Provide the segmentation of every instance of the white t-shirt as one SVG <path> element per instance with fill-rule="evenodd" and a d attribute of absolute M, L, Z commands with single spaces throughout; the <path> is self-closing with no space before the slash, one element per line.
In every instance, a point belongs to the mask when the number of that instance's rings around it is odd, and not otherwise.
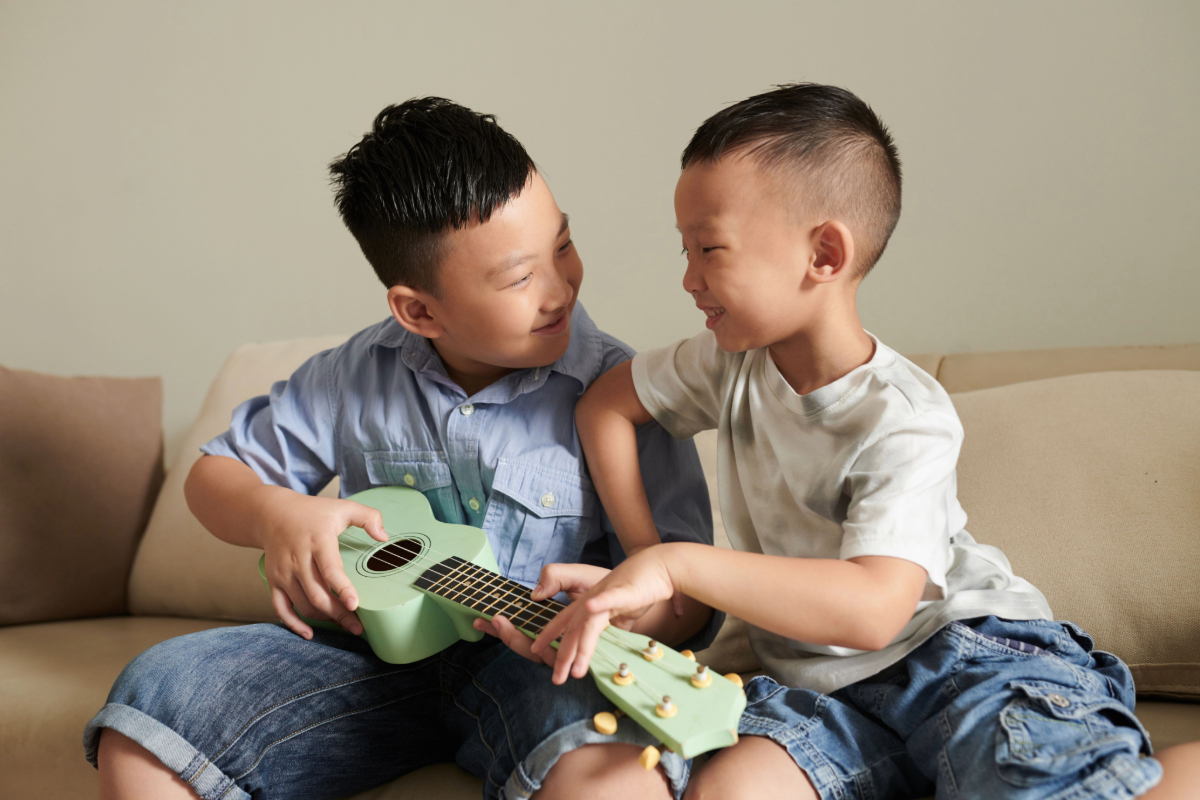
<path fill-rule="evenodd" d="M 633 382 L 643 406 L 676 438 L 688 438 L 705 429 L 718 428 L 718 479 L 721 514 L 732 545 L 739 550 L 794 557 L 847 559 L 864 556 L 890 556 L 917 563 L 929 573 L 925 592 L 911 621 L 889 646 L 877 652 L 799 642 L 750 625 L 750 643 L 765 671 L 783 684 L 828 692 L 868 677 L 905 656 L 949 621 L 993 614 L 1009 619 L 1053 619 L 1047 601 L 1033 585 L 1015 575 L 1001 550 L 975 542 L 965 530 L 966 516 L 956 497 L 956 465 L 964 432 L 948 394 L 932 377 L 876 339 L 872 360 L 841 378 L 804 396 L 796 393 L 780 373 L 766 348 L 735 354 L 723 352 L 707 330 L 693 338 L 636 356 L 632 363 Z"/>

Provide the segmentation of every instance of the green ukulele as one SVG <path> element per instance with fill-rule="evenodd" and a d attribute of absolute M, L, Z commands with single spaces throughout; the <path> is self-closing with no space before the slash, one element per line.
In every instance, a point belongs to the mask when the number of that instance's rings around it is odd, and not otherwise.
<path fill-rule="evenodd" d="M 555 600 L 533 601 L 527 588 L 500 575 L 485 533 L 480 528 L 438 522 L 421 492 L 403 487 L 382 487 L 361 492 L 348 499 L 379 509 L 390 541 L 381 544 L 353 526 L 338 537 L 344 568 L 359 595 L 358 616 L 366 639 L 378 657 L 390 663 L 408 663 L 423 659 L 460 640 L 477 641 L 485 635 L 472 627 L 473 618 L 502 614 L 527 635 L 534 638 L 564 606 Z M 610 626 L 603 633 L 591 661 L 590 672 L 600 690 L 621 710 L 616 715 L 598 714 L 594 725 L 605 734 L 615 730 L 615 717 L 626 714 L 665 745 L 686 758 L 736 743 L 738 720 L 746 704 L 738 676 L 722 677 L 697 664 L 688 650 L 681 654 L 641 635 Z M 641 762 L 650 769 L 658 760 L 658 751 L 648 747 Z M 333 623 L 306 620 L 311 624 L 337 629 Z M 265 558 L 260 560 L 260 573 L 265 581 Z"/>

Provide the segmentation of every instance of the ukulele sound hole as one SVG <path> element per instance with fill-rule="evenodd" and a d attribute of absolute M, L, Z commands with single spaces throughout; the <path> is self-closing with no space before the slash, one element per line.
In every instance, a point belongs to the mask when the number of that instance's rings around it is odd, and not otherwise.
<path fill-rule="evenodd" d="M 422 543 L 416 539 L 403 539 L 392 543 L 378 550 L 367 562 L 367 569 L 374 572 L 385 572 L 398 569 L 406 565 L 420 554 Z"/>

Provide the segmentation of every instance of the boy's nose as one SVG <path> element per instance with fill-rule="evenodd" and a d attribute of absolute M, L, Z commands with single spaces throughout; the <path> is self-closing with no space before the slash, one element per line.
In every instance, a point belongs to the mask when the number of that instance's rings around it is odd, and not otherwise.
<path fill-rule="evenodd" d="M 682 283 L 684 290 L 691 294 L 702 291 L 706 288 L 705 283 L 698 270 L 691 264 L 689 259 L 689 264 L 684 274 Z"/>
<path fill-rule="evenodd" d="M 574 289 L 566 278 L 557 271 L 551 271 L 550 285 L 547 289 L 543 306 L 547 310 L 556 311 L 566 308 L 570 303 L 574 293 Z"/>

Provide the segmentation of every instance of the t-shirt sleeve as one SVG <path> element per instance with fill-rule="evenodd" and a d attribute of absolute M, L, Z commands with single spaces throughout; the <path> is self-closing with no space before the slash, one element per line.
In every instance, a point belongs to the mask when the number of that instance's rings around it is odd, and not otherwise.
<path fill-rule="evenodd" d="M 950 538 L 958 531 L 950 529 L 963 522 L 956 496 L 956 465 L 962 441 L 962 427 L 953 411 L 926 412 L 867 445 L 855 460 L 846 478 L 846 491 L 850 498 L 845 522 L 840 557 L 846 559 L 867 556 L 890 556 L 910 561 L 925 568 L 931 581 L 944 587 Z"/>
<path fill-rule="evenodd" d="M 251 467 L 265 483 L 285 487 L 306 494 L 317 494 L 336 474 L 333 415 L 329 369 L 331 352 L 327 351 L 313 357 L 295 371 L 288 380 L 276 382 L 268 394 L 247 400 L 234 410 L 229 430 L 202 446 L 202 453 L 236 458 Z"/>
<path fill-rule="evenodd" d="M 722 390 L 732 356 L 719 349 L 713 332 L 705 331 L 696 336 L 666 347 L 641 353 L 634 357 L 631 368 L 635 389 L 644 407 L 672 436 L 682 439 L 689 438 L 701 431 L 718 427 L 723 399 Z"/>

